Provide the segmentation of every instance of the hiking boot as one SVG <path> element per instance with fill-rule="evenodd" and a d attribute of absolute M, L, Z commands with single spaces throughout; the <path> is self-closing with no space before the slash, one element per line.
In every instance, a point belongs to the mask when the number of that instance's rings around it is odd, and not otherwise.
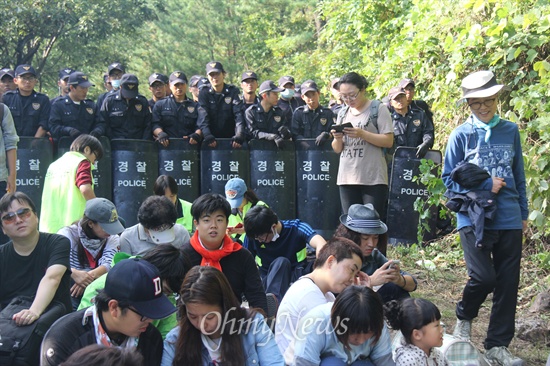
<path fill-rule="evenodd" d="M 470 320 L 463 320 L 457 319 L 457 323 L 456 324 L 453 332 L 453 336 L 454 336 L 467 341 L 470 341 L 471 335 L 471 327 L 472 321 Z"/>
<path fill-rule="evenodd" d="M 492 365 L 505 366 L 519 366 L 524 365 L 524 361 L 521 359 L 512 355 L 508 349 L 508 348 L 504 346 L 494 347 L 490 349 L 485 352 L 485 357 Z"/>

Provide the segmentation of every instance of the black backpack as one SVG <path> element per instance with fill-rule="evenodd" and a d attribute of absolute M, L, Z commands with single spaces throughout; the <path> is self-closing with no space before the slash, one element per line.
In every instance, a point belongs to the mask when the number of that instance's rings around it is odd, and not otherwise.
<path fill-rule="evenodd" d="M 66 314 L 65 306 L 63 304 L 53 301 L 39 319 L 30 325 L 26 326 L 17 326 L 12 319 L 13 315 L 24 309 L 29 309 L 33 301 L 33 297 L 20 296 L 13 299 L 0 313 L 0 365 L 5 366 L 38 366 L 40 358 L 40 349 L 41 343 L 45 334 L 52 324 L 59 318 Z"/>

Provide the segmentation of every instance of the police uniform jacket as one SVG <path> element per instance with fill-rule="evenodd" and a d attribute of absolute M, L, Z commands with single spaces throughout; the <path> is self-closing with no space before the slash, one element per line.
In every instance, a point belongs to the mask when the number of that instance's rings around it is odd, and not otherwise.
<path fill-rule="evenodd" d="M 251 139 L 265 139 L 266 134 L 279 134 L 278 130 L 282 126 L 290 127 L 285 117 L 285 113 L 278 107 L 274 105 L 267 113 L 263 108 L 261 104 L 259 103 L 248 108 L 246 112 L 246 119 L 248 131 Z"/>
<path fill-rule="evenodd" d="M 160 128 L 171 137 L 176 138 L 182 138 L 183 136 L 187 136 L 195 132 L 198 127 L 197 123 L 198 115 L 198 103 L 195 102 L 189 99 L 184 100 L 182 103 L 177 103 L 172 95 L 156 102 L 153 108 L 153 115 L 152 120 L 153 125 L 152 130 Z"/>
<path fill-rule="evenodd" d="M 121 96 L 120 90 L 107 94 L 100 111 L 99 117 L 101 122 L 106 124 L 107 132 L 107 136 L 111 139 L 144 139 L 148 140 L 152 138 L 152 132 L 151 128 L 152 116 L 147 99 L 142 95 L 138 95 L 134 98 L 127 100 Z"/>
<path fill-rule="evenodd" d="M 286 99 L 280 98 L 278 101 L 277 106 L 282 109 L 285 114 L 285 119 L 286 117 L 287 121 L 292 121 L 292 116 L 295 110 L 300 106 L 305 105 L 305 102 L 301 99 L 299 99 L 294 97 L 289 100 L 284 100 Z"/>
<path fill-rule="evenodd" d="M 331 127 L 334 122 L 334 114 L 330 109 L 320 106 L 316 110 L 311 110 L 307 105 L 298 107 L 294 113 L 292 119 L 292 127 L 291 131 L 294 139 L 315 138 L 323 132 L 330 132 Z"/>
<path fill-rule="evenodd" d="M 425 142 L 429 143 L 429 147 L 432 147 L 434 142 L 434 128 L 432 123 L 428 119 L 426 115 L 422 110 L 409 107 L 407 113 L 403 116 L 395 111 L 392 112 L 392 116 L 394 131 L 395 146 L 416 147 Z"/>
<path fill-rule="evenodd" d="M 200 90 L 199 97 L 199 112 L 198 121 L 199 127 L 202 131 L 205 138 L 211 135 L 217 138 L 230 138 L 236 136 L 244 138 L 246 129 L 244 119 L 242 112 L 242 101 L 240 97 L 238 88 L 229 84 L 224 84 L 223 88 L 221 93 L 216 93 L 213 88 L 204 88 Z"/>
<path fill-rule="evenodd" d="M 410 106 L 414 109 L 419 109 L 424 111 L 429 121 L 433 126 L 433 113 L 428 105 L 425 101 L 421 100 L 413 100 Z"/>
<path fill-rule="evenodd" d="M 3 97 L 3 103 L 8 106 L 12 115 L 17 134 L 19 136 L 27 136 L 34 137 L 39 127 L 41 127 L 48 131 L 48 123 L 51 107 L 49 98 L 44 94 L 33 91 L 30 96 L 26 97 L 20 95 L 19 88 L 5 93 Z"/>
<path fill-rule="evenodd" d="M 243 117 L 243 118 L 247 117 L 245 115 L 246 110 L 250 107 L 261 102 L 261 97 L 260 99 L 257 95 L 255 98 L 253 103 L 251 104 L 249 104 L 245 103 L 244 99 L 241 95 L 242 103 L 242 107 L 241 109 Z M 245 121 L 246 123 L 246 120 Z"/>
<path fill-rule="evenodd" d="M 63 136 L 69 136 L 74 128 L 82 133 L 88 134 L 93 131 L 99 135 L 105 135 L 105 124 L 98 122 L 97 115 L 96 104 L 90 99 L 86 99 L 77 104 L 73 102 L 71 98 L 68 96 L 58 98 L 52 103 L 49 121 L 50 132 L 56 140 Z"/>

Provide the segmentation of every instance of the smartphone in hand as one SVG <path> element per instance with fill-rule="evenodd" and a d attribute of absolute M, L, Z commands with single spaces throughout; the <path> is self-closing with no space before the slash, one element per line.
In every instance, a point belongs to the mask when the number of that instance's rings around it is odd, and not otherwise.
<path fill-rule="evenodd" d="M 389 266 L 387 267 L 390 269 L 396 268 L 394 267 L 400 265 L 400 260 L 392 260 L 389 262 L 391 262 Z"/>
<path fill-rule="evenodd" d="M 343 132 L 344 128 L 353 128 L 353 126 L 351 122 L 346 122 L 348 123 L 340 124 L 334 124 L 331 126 L 331 130 L 335 130 L 337 132 Z"/>

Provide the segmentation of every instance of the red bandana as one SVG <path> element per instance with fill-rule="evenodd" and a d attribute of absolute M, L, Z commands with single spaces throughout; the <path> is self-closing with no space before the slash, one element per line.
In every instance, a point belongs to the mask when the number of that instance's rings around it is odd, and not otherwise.
<path fill-rule="evenodd" d="M 241 249 L 242 247 L 241 245 L 235 242 L 226 234 L 223 240 L 223 245 L 221 249 L 213 250 L 208 250 L 202 246 L 199 240 L 198 233 L 198 229 L 191 238 L 190 241 L 191 246 L 202 256 L 201 266 L 211 266 L 216 268 L 222 271 L 219 261 L 223 258 Z"/>

